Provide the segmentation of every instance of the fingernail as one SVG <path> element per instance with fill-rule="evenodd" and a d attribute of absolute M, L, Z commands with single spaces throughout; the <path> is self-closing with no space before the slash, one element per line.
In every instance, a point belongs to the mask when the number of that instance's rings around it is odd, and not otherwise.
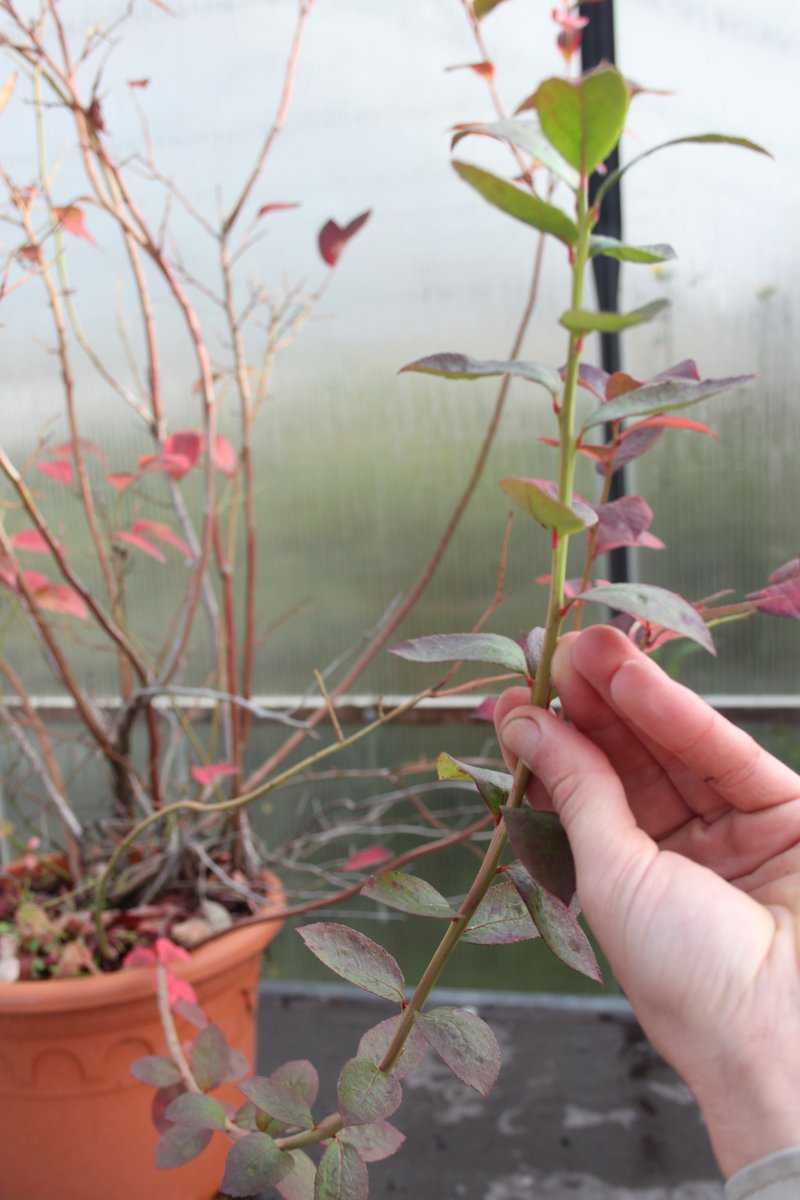
<path fill-rule="evenodd" d="M 529 763 L 535 752 L 541 736 L 541 730 L 536 720 L 530 717 L 512 717 L 503 726 L 501 732 L 501 739 L 506 748 L 517 757 Z"/>

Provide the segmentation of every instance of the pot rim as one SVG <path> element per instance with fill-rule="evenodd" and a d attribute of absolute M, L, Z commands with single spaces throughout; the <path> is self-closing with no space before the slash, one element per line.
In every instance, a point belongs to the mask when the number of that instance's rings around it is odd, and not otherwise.
<path fill-rule="evenodd" d="M 145 967 L 77 978 L 0 983 L 0 1014 L 29 1014 L 52 1013 L 127 1004 L 154 996 L 154 969 Z M 229 970 L 234 964 L 260 953 L 278 933 L 284 924 L 283 917 L 273 921 L 233 928 L 229 932 L 192 951 L 190 961 L 172 964 L 169 971 L 191 983 L 209 980 Z M 279 878 L 266 867 L 260 874 L 270 883 L 271 895 L 261 911 L 265 914 L 274 909 L 279 910 L 285 906 L 285 892 Z"/>

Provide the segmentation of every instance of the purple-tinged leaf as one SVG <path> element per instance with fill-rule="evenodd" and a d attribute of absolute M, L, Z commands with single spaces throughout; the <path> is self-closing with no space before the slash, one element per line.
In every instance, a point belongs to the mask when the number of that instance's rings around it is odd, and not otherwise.
<path fill-rule="evenodd" d="M 341 924 L 329 922 L 319 922 L 302 927 L 297 931 L 310 951 L 331 970 L 363 990 L 392 1001 L 403 1001 L 405 982 L 401 969 L 395 959 L 382 947 L 364 934 Z"/>
<path fill-rule="evenodd" d="M 510 638 L 490 633 L 433 635 L 411 639 L 391 647 L 390 652 L 406 660 L 428 663 L 463 661 L 474 661 L 498 665 L 521 674 L 526 674 L 525 656 L 520 646 Z"/>
<path fill-rule="evenodd" d="M 535 882 L 520 864 L 511 864 L 505 872 L 517 889 L 544 941 L 558 959 L 574 970 L 587 976 L 597 982 L 602 982 L 602 975 L 590 943 L 570 908 Z"/>
<path fill-rule="evenodd" d="M 558 372 L 552 368 L 536 363 L 521 361 L 477 360 L 459 353 L 442 352 L 416 360 L 402 367 L 399 373 L 411 372 L 428 374 L 455 380 L 471 380 L 508 375 L 539 384 L 553 395 L 558 395 L 562 389 L 562 383 Z"/>
<path fill-rule="evenodd" d="M 290 1173 L 275 1185 L 275 1189 L 284 1200 L 314 1200 L 315 1193 L 316 1165 L 308 1155 L 301 1151 L 293 1151 L 289 1153 L 294 1165 Z"/>
<path fill-rule="evenodd" d="M 274 1187 L 294 1169 L 294 1162 L 291 1155 L 279 1149 L 274 1140 L 264 1133 L 252 1133 L 234 1142 L 228 1154 L 220 1190 L 227 1196 L 238 1198 L 255 1196 L 269 1188 Z"/>
<path fill-rule="evenodd" d="M 354 1146 L 363 1162 L 367 1163 L 381 1161 L 395 1154 L 405 1141 L 405 1135 L 388 1121 L 380 1121 L 373 1123 L 346 1127 L 339 1136 L 341 1140 L 348 1142 Z"/>
<path fill-rule="evenodd" d="M 537 117 L 536 118 L 532 120 L 504 119 L 491 123 L 467 123 L 456 125 L 451 143 L 451 150 L 464 138 L 471 135 L 485 136 L 507 142 L 531 155 L 540 163 L 575 190 L 579 182 L 579 174 L 558 152 L 544 135 Z"/>
<path fill-rule="evenodd" d="M 493 721 L 498 698 L 494 696 L 489 696 L 484 699 L 475 709 L 471 715 L 473 720 L 480 721 Z"/>
<path fill-rule="evenodd" d="M 625 583 L 595 587 L 578 595 L 577 600 L 600 603 L 650 623 L 662 626 L 695 641 L 712 654 L 716 653 L 710 633 L 703 619 L 694 607 L 681 596 L 658 586 L 635 583 Z"/>
<path fill-rule="evenodd" d="M 548 203 L 531 193 L 520 189 L 507 181 L 476 166 L 454 160 L 452 165 L 461 178 L 476 190 L 486 201 L 507 214 L 543 232 L 552 235 L 570 247 L 577 241 L 578 233 L 576 225 L 562 210 Z"/>
<path fill-rule="evenodd" d="M 781 566 L 771 573 L 768 578 L 769 584 L 779 584 L 800 575 L 800 557 L 796 557 Z"/>
<path fill-rule="evenodd" d="M 270 1075 L 270 1080 L 274 1083 L 286 1088 L 307 1105 L 311 1107 L 315 1103 L 319 1089 L 319 1078 L 317 1070 L 309 1060 L 291 1060 L 276 1068 Z"/>
<path fill-rule="evenodd" d="M 590 414 L 583 426 L 584 430 L 611 421 L 620 420 L 639 415 L 651 415 L 691 406 L 701 401 L 736 390 L 754 379 L 753 374 L 719 379 L 696 380 L 689 378 L 672 376 L 647 383 L 641 387 L 603 405 Z"/>
<path fill-rule="evenodd" d="M 167 1110 L 176 1097 L 184 1094 L 185 1090 L 183 1083 L 178 1083 L 167 1087 L 161 1088 L 155 1092 L 151 1107 L 151 1118 L 154 1126 L 158 1133 L 165 1134 L 173 1125 L 165 1116 Z"/>
<path fill-rule="evenodd" d="M 691 359 L 685 359 L 659 373 L 647 382 L 655 382 L 667 379 L 681 379 L 699 381 L 700 377 L 699 371 L 695 360 Z"/>
<path fill-rule="evenodd" d="M 318 246 L 321 255 L 326 264 L 332 267 L 336 264 L 342 252 L 350 240 L 360 231 L 371 215 L 371 210 L 367 210 L 356 217 L 343 227 L 332 219 L 328 220 L 321 229 L 318 236 Z"/>
<path fill-rule="evenodd" d="M 544 627 L 535 627 L 525 636 L 524 649 L 530 675 L 535 676 L 538 669 L 544 649 L 546 637 L 546 631 Z"/>
<path fill-rule="evenodd" d="M 501 480 L 500 486 L 513 501 L 544 527 L 562 535 L 575 534 L 596 523 L 597 518 L 591 507 L 579 497 L 573 497 L 571 506 L 564 505 L 558 497 L 556 486 L 551 481 L 519 477 L 509 477 Z"/>
<path fill-rule="evenodd" d="M 758 610 L 766 614 L 793 619 L 800 619 L 800 574 L 794 574 L 755 593 L 750 594 L 747 598 L 752 601 Z"/>
<path fill-rule="evenodd" d="M 317 1168 L 315 1200 L 368 1200 L 368 1179 L 367 1168 L 353 1144 L 344 1139 L 334 1138 L 327 1147 Z"/>
<path fill-rule="evenodd" d="M 593 332 L 616 332 L 643 324 L 652 320 L 669 305 L 669 301 L 662 298 L 625 313 L 613 311 L 597 311 L 582 309 L 569 309 L 560 316 L 559 323 L 570 332 L 581 335 Z M 610 420 L 615 418 L 604 416 L 601 420 Z M 585 428 L 590 424 L 599 422 L 591 421 Z"/>
<path fill-rule="evenodd" d="M 357 1058 L 369 1060 L 377 1065 L 383 1060 L 395 1035 L 402 1016 L 398 1015 L 384 1020 L 364 1033 L 358 1045 Z M 398 1079 L 402 1079 L 408 1074 L 420 1068 L 428 1052 L 428 1046 L 415 1023 L 412 1027 L 403 1047 L 390 1072 Z"/>
<path fill-rule="evenodd" d="M 641 537 L 649 531 L 653 518 L 652 508 L 643 497 L 636 495 L 626 495 L 618 499 L 595 507 L 598 520 L 596 550 L 598 554 L 606 553 L 618 547 L 647 545 Z"/>
<path fill-rule="evenodd" d="M 472 765 L 443 752 L 437 759 L 437 773 L 439 780 L 468 780 L 474 783 L 490 812 L 497 818 L 501 806 L 506 803 L 514 780 L 511 775 Z"/>
<path fill-rule="evenodd" d="M 131 1074 L 141 1082 L 160 1088 L 166 1088 L 179 1083 L 181 1079 L 180 1073 L 170 1058 L 156 1056 L 145 1056 L 136 1060 L 130 1067 Z"/>
<path fill-rule="evenodd" d="M 665 244 L 641 245 L 632 245 L 623 243 L 616 238 L 598 235 L 593 235 L 590 240 L 590 256 L 602 255 L 626 262 L 652 265 L 676 259 L 675 250 L 670 246 Z"/>
<path fill-rule="evenodd" d="M 630 430 L 626 430 L 623 438 L 609 457 L 611 469 L 615 472 L 624 466 L 642 456 L 655 446 L 663 434 L 664 430 L 660 428 L 634 426 Z M 597 462 L 595 468 L 598 474 L 604 475 L 606 470 L 606 462 L 604 458 Z"/>
<path fill-rule="evenodd" d="M 210 1096 L 187 1092 L 179 1096 L 170 1104 L 165 1113 L 166 1119 L 178 1125 L 193 1129 L 224 1130 L 226 1125 L 226 1113 L 221 1104 Z"/>
<path fill-rule="evenodd" d="M 353 1058 L 346 1063 L 339 1076 L 337 1092 L 339 1110 L 347 1125 L 367 1124 L 385 1119 L 397 1110 L 402 1100 L 402 1089 L 396 1074 L 382 1072 L 374 1062 L 365 1058 Z"/>
<path fill-rule="evenodd" d="M 400 871 L 387 871 L 374 876 L 362 889 L 361 894 L 368 898 L 382 903 L 390 907 L 415 915 L 449 920 L 457 915 L 445 898 L 428 882 L 416 876 Z"/>
<path fill-rule="evenodd" d="M 212 1136 L 212 1130 L 191 1128 L 174 1125 L 163 1135 L 156 1148 L 155 1155 L 155 1167 L 160 1170 L 178 1167 L 197 1157 L 208 1145 Z"/>
<path fill-rule="evenodd" d="M 489 1026 L 476 1015 L 467 1009 L 442 1007 L 418 1015 L 417 1020 L 423 1035 L 431 1047 L 461 1081 L 472 1087 L 485 1097 L 489 1094 L 499 1073 L 501 1062 L 501 1052 L 495 1036 Z"/>
<path fill-rule="evenodd" d="M 225 1079 L 230 1067 L 230 1048 L 220 1027 L 211 1023 L 203 1029 L 194 1040 L 190 1052 L 190 1060 L 192 1072 L 199 1087 L 204 1091 L 210 1090 L 216 1087 Z"/>
<path fill-rule="evenodd" d="M 505 806 L 502 811 L 511 846 L 515 855 L 538 885 L 568 905 L 576 891 L 575 865 L 568 838 L 557 814 L 533 811 L 528 805 L 512 809 Z"/>
<path fill-rule="evenodd" d="M 605 392 L 610 375 L 602 369 L 591 364 L 581 362 L 578 373 L 578 385 L 588 390 L 601 402 L 605 399 Z M 561 375 L 565 374 L 562 369 Z"/>
<path fill-rule="evenodd" d="M 314 1123 L 309 1105 L 288 1087 L 270 1077 L 255 1076 L 239 1084 L 241 1092 L 260 1110 L 285 1125 L 305 1129 L 312 1128 Z"/>
<path fill-rule="evenodd" d="M 510 944 L 534 939 L 540 936 L 527 908 L 512 883 L 501 873 L 492 883 L 462 936 L 462 941 L 475 944 L 492 945 Z"/>

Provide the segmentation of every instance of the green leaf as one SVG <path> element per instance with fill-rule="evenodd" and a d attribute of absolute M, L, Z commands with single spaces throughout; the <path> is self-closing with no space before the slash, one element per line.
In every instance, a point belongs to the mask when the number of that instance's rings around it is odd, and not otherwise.
<path fill-rule="evenodd" d="M 368 1124 L 385 1119 L 397 1110 L 402 1100 L 402 1088 L 396 1075 L 390 1072 L 383 1073 L 376 1064 L 367 1058 L 353 1058 L 346 1063 L 339 1076 L 337 1094 L 339 1111 L 347 1124 L 352 1125 Z"/>
<path fill-rule="evenodd" d="M 294 1165 L 291 1171 L 275 1187 L 280 1196 L 285 1200 L 314 1200 L 316 1172 L 316 1165 L 308 1155 L 301 1151 L 291 1151 L 290 1156 Z"/>
<path fill-rule="evenodd" d="M 475 784 L 482 798 L 492 814 L 497 818 L 502 805 L 506 803 L 514 780 L 511 775 L 474 766 L 443 752 L 437 758 L 437 775 L 440 781 L 452 779 L 470 781 Z"/>
<path fill-rule="evenodd" d="M 452 919 L 457 915 L 445 898 L 428 882 L 418 877 L 399 871 L 388 871 L 375 875 L 360 893 L 370 899 L 384 903 L 388 906 L 414 915 L 437 918 Z"/>
<path fill-rule="evenodd" d="M 579 175 L 562 157 L 544 135 L 538 118 L 530 120 L 505 119 L 491 123 L 475 123 L 459 126 L 450 143 L 453 149 L 462 138 L 472 135 L 480 135 L 505 141 L 531 155 L 575 191 L 578 187 Z"/>
<path fill-rule="evenodd" d="M 224 1034 L 218 1025 L 210 1024 L 199 1033 L 192 1044 L 190 1052 L 190 1060 L 192 1072 L 199 1087 L 204 1091 L 210 1090 L 218 1086 L 225 1078 L 228 1073 L 230 1062 L 230 1049 Z"/>
<path fill-rule="evenodd" d="M 716 653 L 710 632 L 703 619 L 695 608 L 681 596 L 666 589 L 654 585 L 627 583 L 596 587 L 579 594 L 576 600 L 597 602 L 640 619 L 662 626 L 689 638 L 702 646 L 712 654 Z"/>
<path fill-rule="evenodd" d="M 437 1053 L 456 1076 L 484 1096 L 488 1095 L 499 1073 L 501 1062 L 500 1049 L 494 1034 L 487 1024 L 468 1009 L 441 1007 L 418 1015 L 417 1019 L 422 1033 L 433 1050 Z"/>
<path fill-rule="evenodd" d="M 317 1169 L 315 1200 L 368 1200 L 368 1180 L 367 1169 L 353 1144 L 346 1140 L 335 1138 L 327 1147 Z"/>
<path fill-rule="evenodd" d="M 556 77 L 545 80 L 530 99 L 521 105 L 521 111 L 530 106 L 536 107 L 546 137 L 564 159 L 586 177 L 605 159 L 618 143 L 623 130 L 630 97 L 629 89 L 623 76 L 612 66 L 603 65 L 575 82 Z"/>
<path fill-rule="evenodd" d="M 475 189 L 488 202 L 507 214 L 545 233 L 552 235 L 570 247 L 577 241 L 578 233 L 576 225 L 562 210 L 542 200 L 531 193 L 523 191 L 507 181 L 476 166 L 455 160 L 452 165 L 462 179 Z"/>
<path fill-rule="evenodd" d="M 505 873 L 511 880 L 528 910 L 543 940 L 560 961 L 574 970 L 602 983 L 602 976 L 590 943 L 573 912 L 556 897 L 537 884 L 520 864 L 513 864 L 505 869 Z"/>
<path fill-rule="evenodd" d="M 155 1153 L 155 1168 L 160 1169 L 173 1169 L 190 1161 L 199 1155 L 210 1142 L 212 1135 L 210 1130 L 175 1125 L 162 1136 L 157 1145 Z"/>
<path fill-rule="evenodd" d="M 503 0 L 473 0 L 473 11 L 475 16 L 479 21 L 491 12 L 503 2 Z"/>
<path fill-rule="evenodd" d="M 270 1077 L 255 1076 L 239 1084 L 240 1089 L 257 1108 L 286 1125 L 306 1129 L 313 1128 L 314 1121 L 309 1105 L 293 1091 Z"/>
<path fill-rule="evenodd" d="M 363 1162 L 367 1163 L 384 1160 L 397 1152 L 405 1141 L 405 1135 L 386 1120 L 373 1123 L 347 1127 L 338 1135 L 341 1140 L 346 1141 L 354 1146 Z"/>
<path fill-rule="evenodd" d="M 462 936 L 461 940 L 468 943 L 488 945 L 510 944 L 537 938 L 539 934 L 527 908 L 512 883 L 502 873 L 494 880 Z"/>
<path fill-rule="evenodd" d="M 385 949 L 362 933 L 337 923 L 321 922 L 304 926 L 297 931 L 310 951 L 330 969 L 361 989 L 389 1000 L 403 1002 L 405 981 L 401 970 L 395 959 Z"/>
<path fill-rule="evenodd" d="M 166 1119 L 178 1125 L 193 1129 L 224 1130 L 226 1125 L 226 1113 L 221 1104 L 210 1096 L 193 1093 L 184 1093 L 176 1098 L 165 1111 Z"/>
<path fill-rule="evenodd" d="M 359 1042 L 357 1054 L 358 1059 L 367 1059 L 377 1065 L 384 1059 L 402 1018 L 402 1014 L 384 1020 L 364 1033 Z M 399 1079 L 420 1068 L 428 1053 L 428 1045 L 415 1024 L 413 1024 L 402 1049 L 390 1072 Z"/>
<path fill-rule="evenodd" d="M 570 332 L 581 334 L 592 332 L 615 332 L 648 322 L 654 318 L 670 304 L 667 299 L 659 299 L 627 313 L 593 311 L 582 309 L 569 309 L 561 315 L 559 323 Z"/>
<path fill-rule="evenodd" d="M 599 208 L 606 194 L 622 177 L 628 170 L 650 156 L 666 148 L 687 144 L 723 144 L 740 147 L 773 158 L 772 154 L 762 146 L 746 138 L 715 133 L 706 133 L 697 135 L 690 135 L 668 140 L 649 149 L 636 156 L 608 175 L 599 189 L 595 198 L 595 206 Z"/>
<path fill-rule="evenodd" d="M 474 661 L 498 665 L 524 675 L 527 671 L 525 656 L 521 647 L 510 638 L 490 633 L 432 635 L 408 640 L 390 648 L 390 653 L 411 661 L 430 663 L 461 661 Z"/>
<path fill-rule="evenodd" d="M 140 1081 L 158 1088 L 171 1086 L 181 1081 L 181 1075 L 171 1059 L 154 1055 L 140 1057 L 131 1065 L 130 1070 L 134 1077 Z"/>
<path fill-rule="evenodd" d="M 688 407 L 707 399 L 733 391 L 751 382 L 756 377 L 750 374 L 735 377 L 701 380 L 674 377 L 648 383 L 600 406 L 592 412 L 584 424 L 584 430 L 612 421 L 643 415 L 649 416 L 672 410 Z"/>
<path fill-rule="evenodd" d="M 575 893 L 576 882 L 574 860 L 566 833 L 557 814 L 534 811 L 526 805 L 515 809 L 504 807 L 502 811 L 511 846 L 515 855 L 535 881 L 568 906 Z"/>
<path fill-rule="evenodd" d="M 612 237 L 595 235 L 590 238 L 590 256 L 602 255 L 614 258 L 620 261 L 643 264 L 653 264 L 662 263 L 676 258 L 675 252 L 672 247 L 666 244 L 642 245 L 632 245 L 623 243 Z"/>
<path fill-rule="evenodd" d="M 555 487 L 550 481 L 518 477 L 508 477 L 500 481 L 500 486 L 513 501 L 545 528 L 557 531 L 561 535 L 569 535 L 577 533 L 597 522 L 596 512 L 575 496 L 570 507 L 558 500 Z M 527 669 L 524 651 L 520 650 L 525 666 L 525 674 Z"/>
<path fill-rule="evenodd" d="M 317 1070 L 309 1060 L 291 1060 L 276 1068 L 270 1075 L 270 1080 L 292 1092 L 298 1099 L 303 1101 L 306 1105 L 311 1106 L 315 1103 L 319 1089 L 319 1079 Z"/>
<path fill-rule="evenodd" d="M 237 1140 L 232 1146 L 227 1157 L 221 1190 L 226 1195 L 235 1198 L 256 1196 L 267 1188 L 274 1187 L 294 1170 L 295 1164 L 291 1155 L 279 1149 L 274 1140 L 265 1133 L 253 1133 Z"/>
<path fill-rule="evenodd" d="M 477 360 L 458 353 L 443 352 L 416 360 L 402 367 L 399 373 L 412 372 L 429 374 L 455 380 L 473 380 L 481 378 L 509 375 L 540 384 L 553 395 L 559 395 L 563 387 L 560 375 L 555 369 L 536 363 L 513 360 Z"/>

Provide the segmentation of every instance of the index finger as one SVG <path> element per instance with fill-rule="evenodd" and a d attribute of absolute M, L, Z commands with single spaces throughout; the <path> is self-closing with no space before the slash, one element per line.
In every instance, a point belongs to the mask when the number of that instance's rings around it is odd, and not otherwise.
<path fill-rule="evenodd" d="M 780 804 L 800 796 L 800 776 L 765 751 L 751 736 L 724 718 L 694 692 L 673 680 L 617 630 L 607 626 L 595 626 L 584 631 L 572 646 L 572 664 L 630 726 L 675 756 L 726 801 L 742 811 L 754 811 Z"/>

